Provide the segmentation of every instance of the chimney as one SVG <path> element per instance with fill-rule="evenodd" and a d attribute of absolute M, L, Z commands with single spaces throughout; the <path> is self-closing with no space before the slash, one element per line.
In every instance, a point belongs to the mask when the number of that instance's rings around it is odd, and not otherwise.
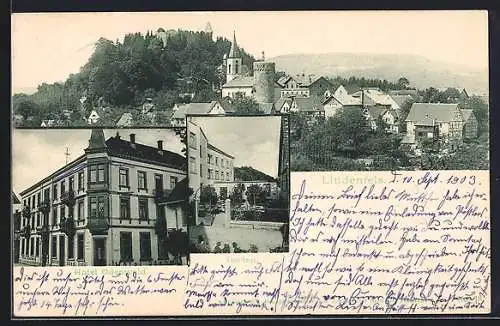
<path fill-rule="evenodd" d="M 116 139 L 120 139 L 121 138 L 119 134 L 119 132 L 117 132 L 115 137 Z"/>
<path fill-rule="evenodd" d="M 135 135 L 136 134 L 132 133 L 130 135 L 130 141 L 131 147 L 135 148 Z"/>
<path fill-rule="evenodd" d="M 265 61 L 265 52 L 263 51 L 261 52 L 262 56 L 262 61 Z"/>
<path fill-rule="evenodd" d="M 161 140 L 159 140 L 157 141 L 158 153 L 161 155 L 163 155 L 163 141 Z"/>

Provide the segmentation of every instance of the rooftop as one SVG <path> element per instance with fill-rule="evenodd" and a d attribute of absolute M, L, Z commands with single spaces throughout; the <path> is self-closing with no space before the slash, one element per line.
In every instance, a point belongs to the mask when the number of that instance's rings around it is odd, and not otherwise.
<path fill-rule="evenodd" d="M 416 123 L 420 125 L 432 125 L 435 123 L 457 121 L 457 114 L 460 115 L 459 119 L 462 119 L 460 112 L 458 109 L 458 104 L 432 103 L 414 103 L 411 108 L 409 113 L 405 121 L 411 121 Z"/>
<path fill-rule="evenodd" d="M 254 85 L 254 77 L 252 76 L 237 76 L 237 77 L 224 84 L 222 87 L 225 88 L 236 88 L 249 87 L 253 87 Z"/>

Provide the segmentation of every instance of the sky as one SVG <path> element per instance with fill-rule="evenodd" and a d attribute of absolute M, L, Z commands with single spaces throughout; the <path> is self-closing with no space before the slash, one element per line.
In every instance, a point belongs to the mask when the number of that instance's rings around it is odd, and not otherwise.
<path fill-rule="evenodd" d="M 65 153 L 67 147 L 70 154 L 68 163 L 74 160 L 84 153 L 84 149 L 88 146 L 88 142 L 92 129 L 12 129 L 12 180 L 13 190 L 17 194 L 31 186 L 37 182 L 48 176 L 66 164 L 66 158 Z M 136 143 L 157 147 L 157 140 L 163 140 L 163 149 L 184 155 L 182 152 L 183 145 L 179 137 L 175 135 L 174 131 L 167 129 L 140 129 L 136 130 L 130 129 L 109 130 L 105 128 L 104 133 L 106 139 L 116 135 L 117 130 L 123 139 L 128 140 L 131 133 L 136 133 Z"/>
<path fill-rule="evenodd" d="M 122 40 L 126 33 L 155 31 L 160 27 L 172 29 L 202 30 L 208 21 L 211 25 L 215 35 L 231 39 L 235 30 L 239 45 L 257 58 L 264 51 L 268 59 L 282 54 L 342 52 L 355 53 L 383 53 L 420 55 L 431 59 L 478 68 L 488 68 L 488 26 L 487 11 L 476 11 L 297 11 L 275 12 L 194 12 L 78 13 L 25 13 L 12 15 L 12 85 L 14 90 L 22 88 L 34 88 L 43 82 L 51 83 L 64 80 L 72 73 L 76 73 L 87 61 L 93 51 L 93 44 L 101 37 L 113 40 Z"/>
<path fill-rule="evenodd" d="M 235 157 L 234 162 L 234 167 L 250 166 L 275 178 L 277 177 L 278 172 L 279 150 L 281 118 L 277 116 L 257 117 L 208 117 L 192 117 L 194 123 L 201 127 L 207 138 L 209 143 L 223 151 Z"/>

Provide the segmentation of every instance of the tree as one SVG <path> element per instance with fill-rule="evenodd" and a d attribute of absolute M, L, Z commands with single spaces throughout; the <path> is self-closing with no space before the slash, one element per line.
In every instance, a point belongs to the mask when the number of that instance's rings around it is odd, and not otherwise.
<path fill-rule="evenodd" d="M 233 99 L 232 104 L 236 114 L 245 115 L 262 114 L 265 113 L 261 111 L 257 102 L 252 98 L 241 94 L 237 94 L 235 98 Z"/>
<path fill-rule="evenodd" d="M 247 188 L 247 190 L 245 194 L 247 198 L 247 199 L 252 205 L 261 204 L 265 202 L 267 194 L 264 188 L 257 184 L 253 184 Z"/>
<path fill-rule="evenodd" d="M 474 95 L 469 98 L 468 103 L 468 107 L 472 108 L 475 116 L 478 122 L 479 129 L 479 133 L 481 133 L 488 130 L 489 124 L 489 108 L 488 104 L 479 97 Z"/>
<path fill-rule="evenodd" d="M 244 189 L 244 185 L 242 184 L 237 184 L 233 189 L 230 197 L 231 201 L 231 204 L 234 206 L 239 206 L 244 202 L 243 193 Z"/>
<path fill-rule="evenodd" d="M 412 106 L 415 102 L 415 100 L 413 99 L 408 99 L 401 105 L 399 115 L 399 130 L 402 132 L 406 132 L 406 121 L 405 121 L 410 111 Z"/>
<path fill-rule="evenodd" d="M 36 103 L 29 99 L 21 99 L 14 108 L 14 112 L 23 116 L 23 117 L 25 121 L 28 117 L 36 115 L 40 113 L 40 108 Z"/>
<path fill-rule="evenodd" d="M 410 83 L 408 79 L 406 77 L 402 77 L 398 79 L 397 84 L 400 89 L 406 89 L 408 88 Z"/>
<path fill-rule="evenodd" d="M 217 193 L 214 187 L 210 186 L 203 186 L 200 191 L 200 204 L 206 205 L 208 204 L 210 208 L 214 206 L 216 203 L 218 199 Z"/>

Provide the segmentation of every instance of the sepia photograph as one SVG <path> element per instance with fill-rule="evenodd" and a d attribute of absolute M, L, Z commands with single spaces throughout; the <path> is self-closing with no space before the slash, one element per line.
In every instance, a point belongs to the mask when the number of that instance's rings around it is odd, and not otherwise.
<path fill-rule="evenodd" d="M 176 265 L 187 264 L 188 255 L 186 202 L 187 194 L 187 167 L 182 139 L 173 129 L 153 129 L 119 130 L 94 128 L 90 129 L 66 129 L 36 130 L 17 129 L 13 130 L 12 183 L 14 229 L 13 264 L 39 266 L 107 266 Z"/>
<path fill-rule="evenodd" d="M 438 169 L 451 170 L 488 169 L 489 162 L 488 36 L 483 12 L 411 11 L 403 14 L 396 12 L 355 12 L 221 12 L 199 13 L 190 12 L 164 13 L 67 13 L 40 15 L 18 14 L 13 16 L 13 126 L 21 128 L 45 128 L 67 126 L 147 127 L 154 126 L 184 126 L 186 114 L 251 115 L 290 114 L 291 171 L 330 171 L 419 170 Z M 313 19 L 316 23 L 289 30 L 267 30 L 264 26 L 296 26 L 296 21 Z M 321 26 L 328 26 L 328 33 L 321 33 Z M 39 55 L 35 59 L 31 54 L 35 47 Z"/>
<path fill-rule="evenodd" d="M 191 253 L 201 253 L 288 252 L 289 198 L 288 126 L 286 122 L 287 116 L 187 116 L 187 135 L 189 192 L 188 229 Z"/>

